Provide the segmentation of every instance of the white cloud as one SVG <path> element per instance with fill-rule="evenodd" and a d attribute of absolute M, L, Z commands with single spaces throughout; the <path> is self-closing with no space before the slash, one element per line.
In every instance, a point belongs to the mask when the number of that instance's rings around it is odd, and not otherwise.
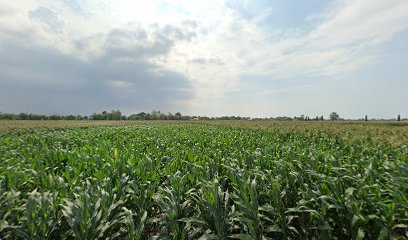
<path fill-rule="evenodd" d="M 207 33 L 199 35 L 193 42 L 180 44 L 169 55 L 170 60 L 166 60 L 164 66 L 183 72 L 193 79 L 199 92 L 203 95 L 210 94 L 219 94 L 239 88 L 238 81 L 243 75 L 260 75 L 269 76 L 271 80 L 292 77 L 301 77 L 306 75 L 323 76 L 332 76 L 348 74 L 370 62 L 381 54 L 381 45 L 397 33 L 408 28 L 408 2 L 404 0 L 383 1 L 379 0 L 360 0 L 358 1 L 344 1 L 340 4 L 333 5 L 337 9 L 329 9 L 322 21 L 309 32 L 303 32 L 293 29 L 284 30 L 279 38 L 279 30 L 257 25 L 257 21 L 252 21 L 244 18 L 230 9 L 225 9 L 222 15 L 218 17 L 217 25 Z M 200 63 L 192 63 L 191 59 L 210 59 L 214 57 L 224 64 L 216 64 L 212 62 Z M 204 20 L 200 26 L 205 28 L 206 24 Z"/>
<path fill-rule="evenodd" d="M 315 13 L 305 19 L 311 25 L 306 29 L 294 28 L 288 29 L 272 27 L 264 23 L 266 18 L 273 13 L 273 6 L 257 7 L 255 11 L 250 11 L 252 6 L 247 0 L 235 1 L 232 7 L 230 1 L 155 0 L 147 2 L 119 0 L 60 1 L 40 0 L 20 3 L 8 1 L 0 5 L 0 40 L 20 34 L 21 37 L 15 40 L 26 46 L 32 44 L 47 46 L 68 55 L 84 60 L 91 61 L 100 57 L 112 49 L 125 51 L 134 48 L 160 52 L 157 54 L 130 52 L 132 54 L 146 54 L 138 57 L 164 71 L 178 72 L 188 78 L 193 85 L 195 98 L 189 103 L 193 105 L 213 97 L 217 99 L 227 93 L 241 88 L 241 81 L 252 81 L 244 76 L 260 75 L 271 80 L 309 76 L 333 76 L 349 74 L 380 56 L 382 44 L 391 39 L 397 33 L 408 29 L 408 0 L 338 0 L 322 13 Z M 132 56 L 122 56 L 127 63 L 132 62 Z M 265 89 L 264 93 L 281 91 Z M 115 38 L 109 35 L 115 32 Z M 166 32 L 165 27 L 172 29 Z"/>
<path fill-rule="evenodd" d="M 40 7 L 33 11 L 29 11 L 28 16 L 29 14 L 29 19 L 33 21 L 43 25 L 47 30 L 56 33 L 63 34 L 65 22 L 59 18 L 57 14 L 51 10 L 47 8 L 43 7 Z"/>

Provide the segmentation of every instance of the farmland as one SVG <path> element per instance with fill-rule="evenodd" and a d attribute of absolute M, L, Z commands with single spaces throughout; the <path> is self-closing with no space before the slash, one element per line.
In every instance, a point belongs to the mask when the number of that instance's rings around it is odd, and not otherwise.
<path fill-rule="evenodd" d="M 346 123 L 258 122 L 241 121 L 229 122 L 87 122 L 26 122 L 0 122 L 0 238 L 9 239 L 229 239 L 408 239 L 408 127 L 406 123 Z"/>

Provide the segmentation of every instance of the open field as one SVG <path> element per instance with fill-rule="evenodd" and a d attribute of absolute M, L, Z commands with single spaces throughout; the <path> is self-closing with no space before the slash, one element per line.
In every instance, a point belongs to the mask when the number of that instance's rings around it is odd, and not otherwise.
<path fill-rule="evenodd" d="M 168 239 L 407 239 L 408 212 L 408 124 L 392 122 L 374 123 L 339 122 L 201 121 L 181 122 L 79 121 L 0 121 L 0 239 L 147 239 L 151 238 Z"/>
<path fill-rule="evenodd" d="M 335 122 L 329 121 L 319 122 L 309 121 L 311 122 L 297 121 L 256 121 L 240 120 L 196 121 L 111 121 L 75 120 L 38 121 L 32 120 L 4 120 L 0 122 L 0 132 L 9 130 L 20 131 L 25 131 L 25 129 L 44 128 L 50 129 L 61 128 L 86 127 L 107 126 L 120 126 L 139 125 L 163 123 L 172 124 L 197 124 L 226 125 L 236 127 L 252 128 L 265 130 L 278 129 L 282 131 L 295 131 L 301 133 L 306 133 L 327 132 L 329 135 L 334 133 L 339 137 L 345 140 L 352 141 L 357 140 L 370 141 L 379 144 L 389 143 L 394 146 L 408 145 L 408 122 L 398 122 L 394 121 L 380 122 L 353 122 L 343 121 Z"/>

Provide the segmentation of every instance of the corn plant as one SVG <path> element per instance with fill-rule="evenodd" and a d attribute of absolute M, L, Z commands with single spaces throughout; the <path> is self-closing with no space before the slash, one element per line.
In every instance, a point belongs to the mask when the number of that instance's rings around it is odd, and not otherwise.
<path fill-rule="evenodd" d="M 179 240 L 184 239 L 188 239 L 189 232 L 188 234 L 187 224 L 182 220 L 191 216 L 191 201 L 189 197 L 190 191 L 186 189 L 185 179 L 186 175 L 182 176 L 180 172 L 176 172 L 175 175 L 170 177 L 168 181 L 170 187 L 160 188 L 156 195 L 152 197 L 161 210 L 161 216 L 151 219 L 150 222 L 158 224 L 160 228 L 160 233 L 153 238 L 158 239 L 175 239 Z"/>
<path fill-rule="evenodd" d="M 355 123 L 298 123 L 256 122 L 159 123 L 149 122 L 126 126 L 100 126 L 51 129 L 0 130 L 0 239 L 373 239 L 408 239 L 408 151 L 405 125 L 392 126 L 386 123 L 359 124 Z"/>
<path fill-rule="evenodd" d="M 122 221 L 125 225 L 125 230 L 127 239 L 132 240 L 136 240 L 143 239 L 143 232 L 147 218 L 147 212 L 145 211 L 140 218 L 131 210 L 124 207 L 123 206 L 123 210 L 124 214 L 122 220 Z M 139 221 L 135 223 L 135 219 L 139 219 Z"/>
<path fill-rule="evenodd" d="M 191 192 L 191 197 L 196 207 L 196 211 L 197 217 L 191 217 L 184 219 L 193 230 L 194 228 L 194 233 L 201 234 L 201 239 L 217 239 L 221 240 L 226 239 L 230 234 L 234 226 L 232 219 L 235 207 L 230 205 L 230 195 L 227 190 L 225 193 L 221 188 L 217 179 L 212 180 L 214 181 L 207 181 L 203 182 L 197 186 L 197 190 Z"/>
<path fill-rule="evenodd" d="M 108 234 L 112 234 L 111 237 L 119 236 L 120 232 L 113 232 L 118 229 L 118 227 L 123 216 L 123 212 L 119 210 L 122 203 L 122 200 L 117 200 L 115 192 L 108 192 L 104 189 L 98 186 L 92 186 L 90 181 L 87 180 L 83 190 L 78 189 L 78 193 L 74 193 L 74 199 L 70 199 L 68 198 L 64 199 L 64 204 L 62 204 L 62 212 L 65 219 L 68 223 L 70 227 L 68 234 L 78 239 L 100 239 L 105 238 Z"/>
<path fill-rule="evenodd" d="M 238 179 L 239 183 L 235 187 L 235 191 L 232 197 L 237 207 L 237 210 L 235 214 L 235 219 L 244 226 L 244 233 L 236 234 L 231 237 L 241 239 L 257 239 L 255 240 L 268 239 L 266 234 L 271 228 L 267 226 L 273 226 L 273 221 L 266 216 L 263 212 L 272 212 L 273 208 L 267 204 L 260 206 L 256 181 L 254 178 L 251 182 L 250 178 L 246 180 Z"/>

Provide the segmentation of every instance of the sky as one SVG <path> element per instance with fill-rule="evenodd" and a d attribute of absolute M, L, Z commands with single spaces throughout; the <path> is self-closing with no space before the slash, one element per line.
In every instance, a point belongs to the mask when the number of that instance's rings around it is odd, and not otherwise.
<path fill-rule="evenodd" d="M 403 118 L 408 116 L 408 0 L 252 0 L 209 0 L 205 1 L 185 0 L 153 0 L 147 1 L 125 0 L 41 0 L 14 1 L 0 0 L 0 112 L 17 113 L 23 112 L 45 114 L 80 114 L 87 115 L 105 110 L 117 109 L 127 114 L 157 110 L 164 112 L 180 112 L 184 115 L 219 116 L 229 115 L 253 117 L 301 116 L 327 116 L 333 111 L 345 118 L 395 118 L 399 113 Z"/>

